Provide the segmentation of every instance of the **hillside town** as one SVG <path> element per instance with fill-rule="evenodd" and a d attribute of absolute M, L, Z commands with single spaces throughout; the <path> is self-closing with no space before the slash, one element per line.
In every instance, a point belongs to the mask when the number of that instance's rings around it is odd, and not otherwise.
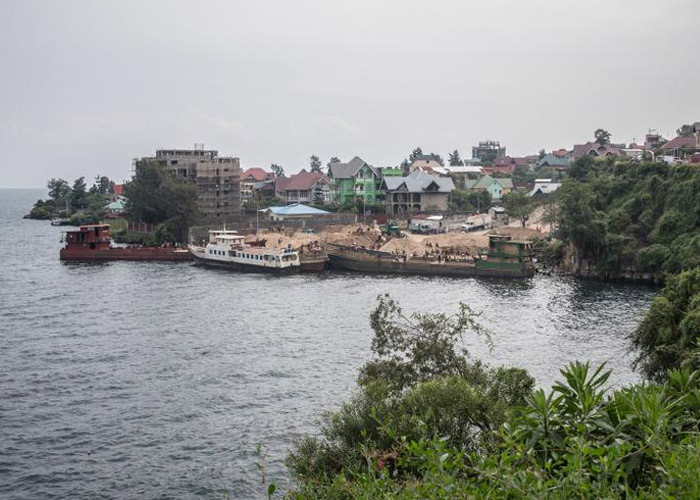
<path fill-rule="evenodd" d="M 488 245 L 488 233 L 505 234 L 528 241 L 548 236 L 555 228 L 557 219 L 552 198 L 565 180 L 590 162 L 634 162 L 649 161 L 672 165 L 700 165 L 700 122 L 680 126 L 675 137 L 667 139 L 651 129 L 642 143 L 614 143 L 608 130 L 597 129 L 592 140 L 569 147 L 523 156 L 509 156 L 507 146 L 496 140 L 485 140 L 472 147 L 471 158 L 462 158 L 456 149 L 445 158 L 435 153 L 426 153 L 419 147 L 395 165 L 378 166 L 357 155 L 345 162 L 334 156 L 325 166 L 317 156 L 311 155 L 309 166 L 287 175 L 281 165 L 242 168 L 239 157 L 220 155 L 218 151 L 197 143 L 192 149 L 158 149 L 154 155 L 133 159 L 132 180 L 120 185 L 100 176 L 89 192 L 83 178 L 76 180 L 72 188 L 66 180 L 52 179 L 49 183 L 50 201 L 38 201 L 29 217 L 50 218 L 59 224 L 111 223 L 118 242 L 147 244 L 182 243 L 204 238 L 209 230 L 226 227 L 248 234 L 278 233 L 266 239 L 268 247 L 301 247 L 315 241 L 353 245 L 390 252 L 422 253 L 427 245 L 437 244 L 472 254 Z"/>
<path fill-rule="evenodd" d="M 652 130 L 647 133 L 643 143 L 613 143 L 609 132 L 602 129 L 596 131 L 593 140 L 556 150 L 523 156 L 509 156 L 506 146 L 495 140 L 480 141 L 472 150 L 471 158 L 462 159 L 457 150 L 449 154 L 447 160 L 434 153 L 426 154 L 417 147 L 408 158 L 392 166 L 379 166 L 357 155 L 345 162 L 333 157 L 324 168 L 317 156 L 312 156 L 309 167 L 302 167 L 299 172 L 286 175 L 281 166 L 241 168 L 241 160 L 197 145 L 192 149 L 156 150 L 155 155 L 134 160 L 134 172 L 146 162 L 154 162 L 181 178 L 197 185 L 197 202 L 201 219 L 210 222 L 234 222 L 245 216 L 272 207 L 266 214 L 276 218 L 276 208 L 297 204 L 316 208 L 313 212 L 298 208 L 293 214 L 299 217 L 335 212 L 347 212 L 370 216 L 385 214 L 392 218 L 406 219 L 421 213 L 438 214 L 457 212 L 486 212 L 490 206 L 497 206 L 511 192 L 522 192 L 531 197 L 555 192 L 575 160 L 585 157 L 601 159 L 649 160 L 675 164 L 687 163 L 700 165 L 700 121 L 679 127 L 676 137 L 669 139 Z M 456 193 L 476 194 L 477 205 L 462 203 Z M 123 200 L 122 185 L 115 185 L 115 201 Z M 118 203 L 108 209 L 119 212 L 124 206 Z"/>

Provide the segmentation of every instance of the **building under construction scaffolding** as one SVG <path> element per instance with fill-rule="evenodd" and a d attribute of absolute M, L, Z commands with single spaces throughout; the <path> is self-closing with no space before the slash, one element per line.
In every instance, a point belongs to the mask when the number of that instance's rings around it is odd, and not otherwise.
<path fill-rule="evenodd" d="M 190 150 L 180 149 L 165 149 L 157 150 L 155 157 L 146 157 L 136 161 L 155 161 L 180 177 L 197 184 L 198 205 L 202 219 L 208 222 L 221 222 L 234 221 L 240 219 L 241 205 L 239 182 L 240 176 L 240 159 L 235 157 L 220 157 L 217 150 L 205 150 L 202 145 L 195 144 L 195 149 Z"/>
<path fill-rule="evenodd" d="M 472 158 L 483 160 L 488 159 L 491 161 L 497 157 L 502 157 L 506 156 L 506 148 L 501 146 L 499 141 L 489 140 L 484 141 L 480 141 L 478 146 L 472 147 Z"/>

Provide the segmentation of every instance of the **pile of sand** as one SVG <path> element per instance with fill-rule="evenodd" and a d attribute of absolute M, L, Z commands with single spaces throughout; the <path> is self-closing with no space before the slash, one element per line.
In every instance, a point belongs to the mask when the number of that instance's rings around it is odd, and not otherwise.
<path fill-rule="evenodd" d="M 451 248 L 456 251 L 474 253 L 478 247 L 488 247 L 488 237 L 483 235 L 459 233 L 454 232 L 445 234 L 433 235 L 414 235 L 410 234 L 406 237 L 393 239 L 381 248 L 381 250 L 390 252 L 397 251 L 405 251 L 409 253 L 417 252 L 421 254 L 432 247 Z"/>
<path fill-rule="evenodd" d="M 317 241 L 324 243 L 335 243 L 345 245 L 356 245 L 371 248 L 379 241 L 381 250 L 389 252 L 423 253 L 430 248 L 429 244 L 435 247 L 451 248 L 458 252 L 465 251 L 474 254 L 478 248 L 488 248 L 488 233 L 494 233 L 508 235 L 517 240 L 531 240 L 545 236 L 540 229 L 504 226 L 492 231 L 487 230 L 468 233 L 454 232 L 435 235 L 424 235 L 412 234 L 404 230 L 402 238 L 391 238 L 382 235 L 378 228 L 372 228 L 366 225 L 355 224 L 342 226 L 330 226 L 314 233 L 307 233 L 300 230 L 287 229 L 282 232 L 267 230 L 255 236 L 251 235 L 247 240 L 266 239 L 268 248 L 281 248 L 291 244 L 295 248 Z"/>
<path fill-rule="evenodd" d="M 535 229 L 536 228 L 524 227 L 502 226 L 493 231 L 495 234 L 499 234 L 511 236 L 511 239 L 523 241 L 531 241 L 536 239 L 545 237 L 546 233 L 539 228 Z"/>

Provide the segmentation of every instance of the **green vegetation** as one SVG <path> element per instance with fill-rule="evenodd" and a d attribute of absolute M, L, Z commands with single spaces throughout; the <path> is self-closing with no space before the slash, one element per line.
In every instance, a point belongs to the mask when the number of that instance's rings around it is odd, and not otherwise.
<path fill-rule="evenodd" d="M 448 161 L 450 166 L 463 166 L 464 164 L 457 149 L 456 149 L 451 153 L 449 155 Z"/>
<path fill-rule="evenodd" d="M 490 194 L 485 190 L 481 191 L 477 191 L 461 189 L 455 189 L 452 194 L 449 204 L 450 211 L 455 212 L 485 212 L 491 204 L 492 200 Z"/>
<path fill-rule="evenodd" d="M 277 177 L 285 177 L 285 173 L 283 168 L 281 165 L 275 164 L 271 164 L 270 169 L 273 174 Z"/>
<path fill-rule="evenodd" d="M 310 171 L 313 172 L 322 173 L 322 163 L 317 155 L 312 155 L 310 158 Z"/>
<path fill-rule="evenodd" d="M 503 196 L 502 203 L 508 214 L 520 221 L 522 227 L 525 227 L 527 220 L 534 209 L 536 205 L 537 201 L 531 197 L 526 193 L 522 191 L 513 191 Z"/>
<path fill-rule="evenodd" d="M 597 144 L 602 145 L 606 145 L 610 143 L 611 133 L 603 129 L 597 129 L 594 133 L 595 141 Z"/>
<path fill-rule="evenodd" d="M 126 207 L 129 220 L 136 222 L 143 222 L 156 225 L 154 236 L 156 244 L 182 242 L 187 240 L 188 229 L 195 221 L 198 214 L 196 186 L 178 178 L 172 173 L 152 160 L 138 163 L 133 180 L 124 184 L 124 190 L 127 201 Z"/>
<path fill-rule="evenodd" d="M 74 180 L 72 187 L 66 180 L 53 178 L 47 182 L 49 200 L 38 200 L 34 205 L 28 216 L 33 219 L 50 219 L 56 217 L 69 218 L 74 225 L 99 222 L 106 213 L 105 207 L 109 203 L 115 184 L 107 177 L 98 175 L 95 179 L 94 184 L 88 189 L 84 176 Z"/>
<path fill-rule="evenodd" d="M 654 300 L 650 309 L 633 336 L 633 344 L 638 350 L 637 363 L 648 378 L 658 380 L 663 378 L 667 370 L 685 368 L 696 370 L 700 368 L 700 267 L 669 279 L 664 291 Z"/>
<path fill-rule="evenodd" d="M 638 384 L 613 391 L 607 389 L 610 371 L 575 361 L 561 371 L 563 379 L 548 392 L 533 389 L 533 380 L 525 371 L 512 368 L 489 368 L 471 359 L 461 346 L 464 334 L 474 333 L 488 339 L 488 333 L 477 323 L 477 315 L 463 304 L 456 315 L 432 314 L 405 315 L 393 300 L 382 296 L 371 316 L 373 358 L 360 370 L 358 393 L 339 410 L 324 414 L 319 437 L 305 437 L 288 456 L 288 465 L 298 484 L 287 498 L 325 498 L 334 499 L 377 498 L 400 499 L 437 498 L 587 499 L 610 498 L 699 498 L 700 494 L 697 472 L 700 465 L 700 373 L 686 368 L 667 372 L 666 380 L 653 384 Z"/>
<path fill-rule="evenodd" d="M 579 269 L 584 263 L 594 268 L 601 277 L 614 278 L 627 273 L 643 274 L 658 282 L 663 282 L 667 276 L 698 267 L 700 262 L 700 169 L 691 165 L 672 166 L 662 163 L 604 160 L 584 157 L 574 163 L 570 170 L 571 179 L 565 182 L 560 190 L 559 238 L 572 245 L 578 256 Z"/>

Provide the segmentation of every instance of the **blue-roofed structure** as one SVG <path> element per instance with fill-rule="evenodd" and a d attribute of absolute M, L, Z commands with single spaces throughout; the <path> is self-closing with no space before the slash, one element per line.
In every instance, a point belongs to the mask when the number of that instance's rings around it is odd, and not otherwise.
<path fill-rule="evenodd" d="M 275 206 L 260 210 L 261 212 L 266 213 L 271 220 L 280 221 L 291 219 L 306 219 L 330 214 L 330 212 L 305 205 L 298 203 L 287 205 L 288 206 Z"/>
<path fill-rule="evenodd" d="M 118 199 L 112 202 L 105 206 L 106 210 L 113 213 L 120 213 L 124 212 L 125 208 L 125 202 L 123 198 L 119 197 Z"/>

